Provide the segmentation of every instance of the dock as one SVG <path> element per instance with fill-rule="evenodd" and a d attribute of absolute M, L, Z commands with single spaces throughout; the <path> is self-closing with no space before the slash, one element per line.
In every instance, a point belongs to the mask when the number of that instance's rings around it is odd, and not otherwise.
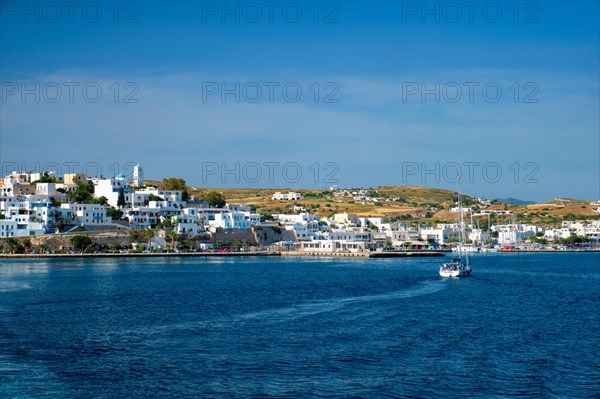
<path fill-rule="evenodd" d="M 282 251 L 280 256 L 291 256 L 306 257 L 332 257 L 355 258 L 388 258 L 411 257 L 434 257 L 445 256 L 444 251 L 392 251 L 358 252 L 329 252 L 307 251 Z"/>
<path fill-rule="evenodd" d="M 0 258 L 110 258 L 117 257 L 121 258 L 144 257 L 261 257 L 280 256 L 280 252 L 262 251 L 256 251 L 254 252 L 186 252 L 154 253 L 94 253 L 56 254 L 0 254 Z"/>
<path fill-rule="evenodd" d="M 116 257 L 120 258 L 161 257 L 271 257 L 275 256 L 302 257 L 330 257 L 353 258 L 387 258 L 410 257 L 434 257 L 445 256 L 444 251 L 385 251 L 363 252 L 334 252 L 302 251 L 255 251 L 253 252 L 200 252 L 158 253 L 104 253 L 44 254 L 0 254 L 0 258 L 111 258 Z"/>

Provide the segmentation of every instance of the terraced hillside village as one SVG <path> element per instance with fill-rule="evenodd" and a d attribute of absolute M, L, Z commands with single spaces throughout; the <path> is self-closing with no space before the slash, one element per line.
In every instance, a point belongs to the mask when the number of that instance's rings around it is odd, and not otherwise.
<path fill-rule="evenodd" d="M 322 217 L 344 212 L 361 216 L 383 216 L 389 221 L 403 221 L 408 224 L 431 224 L 457 221 L 457 213 L 449 210 L 457 205 L 457 192 L 448 190 L 415 186 L 382 186 L 375 188 L 365 189 L 357 188 L 330 190 L 307 190 L 291 188 L 266 189 L 248 188 L 233 189 L 188 187 L 189 196 L 201 198 L 212 190 L 223 193 L 229 203 L 237 203 L 253 206 L 267 221 L 270 214 L 309 212 Z M 463 194 L 462 199 L 463 206 L 472 210 L 474 220 L 484 227 L 489 223 L 509 223 L 513 221 L 548 226 L 558 226 L 562 221 L 589 220 L 600 219 L 599 204 L 591 200 L 564 198 L 558 198 L 543 202 L 523 205 L 512 205 L 497 200 L 483 201 L 473 196 Z M 299 200 L 289 201 L 272 199 L 274 192 L 299 192 L 303 197 Z M 504 210 L 510 211 L 511 215 L 480 215 L 480 212 Z M 146 184 L 160 186 L 160 181 L 147 181 Z M 470 217 L 470 213 L 466 212 L 466 217 Z"/>

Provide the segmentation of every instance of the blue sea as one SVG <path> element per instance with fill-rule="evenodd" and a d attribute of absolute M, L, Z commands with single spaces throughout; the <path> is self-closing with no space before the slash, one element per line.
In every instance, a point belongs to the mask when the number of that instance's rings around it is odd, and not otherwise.
<path fill-rule="evenodd" d="M 600 396 L 600 253 L 523 254 L 482 254 L 472 258 L 474 276 L 462 279 L 439 279 L 437 270 L 443 258 L 399 259 L 269 258 L 190 258 L 2 259 L 0 265 L 0 398 L 101 398 L 248 397 L 489 398 L 498 397 L 591 398 Z"/>

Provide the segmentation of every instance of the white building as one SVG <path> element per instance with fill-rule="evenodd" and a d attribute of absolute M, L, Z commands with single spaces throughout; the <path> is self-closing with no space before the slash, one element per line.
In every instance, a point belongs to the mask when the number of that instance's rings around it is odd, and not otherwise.
<path fill-rule="evenodd" d="M 5 238 L 16 237 L 17 231 L 17 222 L 12 220 L 7 220 L 3 219 L 1 220 L 0 221 L 0 238 Z"/>
<path fill-rule="evenodd" d="M 477 198 L 477 201 L 483 206 L 487 206 L 485 207 L 491 206 L 491 201 L 487 199 L 483 198 L 479 197 L 481 198 Z"/>
<path fill-rule="evenodd" d="M 172 220 L 175 224 L 175 228 L 174 228 L 177 233 L 189 236 L 197 235 L 206 232 L 204 228 L 199 222 L 197 217 L 189 214 L 183 214 L 176 216 L 172 217 Z"/>
<path fill-rule="evenodd" d="M 305 223 L 288 223 L 284 225 L 284 229 L 288 230 L 293 232 L 296 240 L 310 240 L 314 238 L 314 231 L 310 230 Z"/>
<path fill-rule="evenodd" d="M 5 196 L 28 195 L 33 195 L 36 193 L 36 189 L 35 185 L 30 184 L 27 182 L 21 182 L 19 178 L 12 177 L 3 179 L 3 183 L 0 187 L 0 196 Z"/>
<path fill-rule="evenodd" d="M 150 187 L 143 190 L 136 190 L 134 195 L 151 195 L 156 196 L 168 201 L 179 204 L 185 204 L 182 200 L 182 192 L 178 190 L 160 190 L 153 187 Z"/>
<path fill-rule="evenodd" d="M 386 236 L 390 238 L 393 246 L 400 246 L 404 244 L 413 242 L 422 241 L 421 236 L 417 230 L 402 229 L 395 230 L 386 232 Z M 434 237 L 437 238 L 437 235 Z"/>
<path fill-rule="evenodd" d="M 33 236 L 46 233 L 46 229 L 43 223 L 37 220 L 34 215 L 26 214 L 19 214 L 17 215 L 13 215 L 10 219 L 0 220 L 0 238 Z"/>
<path fill-rule="evenodd" d="M 36 183 L 36 195 L 40 195 L 53 196 L 57 195 L 56 184 L 54 183 Z"/>
<path fill-rule="evenodd" d="M 449 209 L 449 212 L 457 213 L 460 212 L 461 207 L 453 207 Z M 472 208 L 468 207 L 462 207 L 462 211 L 465 213 L 472 212 Z"/>
<path fill-rule="evenodd" d="M 570 237 L 572 233 L 569 228 L 558 228 L 554 229 L 546 229 L 544 232 L 544 238 L 554 240 L 558 239 L 562 239 Z"/>
<path fill-rule="evenodd" d="M 312 241 L 299 241 L 294 244 L 296 251 L 328 253 L 329 252 L 342 252 L 355 253 L 364 252 L 366 249 L 366 242 L 323 240 L 314 240 Z"/>
<path fill-rule="evenodd" d="M 133 173 L 132 186 L 136 187 L 140 187 L 144 186 L 144 175 L 142 166 L 140 164 L 136 164 L 133 169 Z"/>
<path fill-rule="evenodd" d="M 244 211 L 240 212 L 242 213 L 248 222 L 250 226 L 254 226 L 259 225 L 261 221 L 260 214 L 249 212 L 251 211 Z"/>
<path fill-rule="evenodd" d="M 0 196 L 0 213 L 3 213 L 7 211 L 13 204 L 16 200 L 16 197 Z"/>
<path fill-rule="evenodd" d="M 137 230 L 143 230 L 155 225 L 160 222 L 160 212 L 156 209 L 152 209 L 145 207 L 141 207 L 133 209 L 129 209 L 125 212 L 124 217 L 129 223 L 132 229 Z"/>
<path fill-rule="evenodd" d="M 143 207 L 148 206 L 150 197 L 150 193 L 140 191 L 136 191 L 131 196 L 132 200 L 131 202 L 131 206 L 135 208 L 138 207 Z"/>
<path fill-rule="evenodd" d="M 125 202 L 131 204 L 132 202 L 133 195 L 126 183 L 123 175 L 121 175 L 116 178 L 105 179 L 99 178 L 92 179 L 94 186 L 94 197 L 99 198 L 103 196 L 108 199 L 108 204 L 116 208 L 117 206 L 120 191 L 122 188 L 125 196 Z"/>
<path fill-rule="evenodd" d="M 272 216 L 282 224 L 289 223 L 304 223 L 309 225 L 317 229 L 319 222 L 319 218 L 316 216 L 309 213 L 302 213 L 298 214 L 275 214 Z"/>
<path fill-rule="evenodd" d="M 225 212 L 221 213 L 214 214 L 214 219 L 209 221 L 209 225 L 211 226 L 211 230 L 216 231 L 217 228 L 228 229 L 246 229 L 250 227 L 250 224 L 243 213 L 239 212 Z"/>
<path fill-rule="evenodd" d="M 60 183 L 56 183 L 56 185 L 55 186 L 57 191 L 60 190 L 65 193 L 71 192 L 75 192 L 78 188 L 78 185 L 76 184 L 70 184 Z"/>
<path fill-rule="evenodd" d="M 42 178 L 43 174 L 38 172 L 34 172 L 36 173 L 29 173 L 28 176 L 28 181 L 30 182 L 34 182 L 39 180 Z"/>
<path fill-rule="evenodd" d="M 272 200 L 289 201 L 300 200 L 302 197 L 301 193 L 295 192 L 289 192 L 285 194 L 284 194 L 280 192 L 273 193 Z"/>
<path fill-rule="evenodd" d="M 445 227 L 439 226 L 435 228 L 424 228 L 420 230 L 420 235 L 421 239 L 427 241 L 435 243 L 440 245 L 447 244 L 451 240 L 460 240 L 460 229 L 457 227 Z"/>
<path fill-rule="evenodd" d="M 600 221 L 596 220 L 590 223 L 578 221 L 563 221 L 561 227 L 557 229 L 546 229 L 544 236 L 545 238 L 554 239 L 561 239 L 567 238 L 573 235 L 583 236 L 590 240 L 600 240 Z"/>
<path fill-rule="evenodd" d="M 489 233 L 485 232 L 481 229 L 476 228 L 472 228 L 471 231 L 468 232 L 467 237 L 470 240 L 475 243 L 480 243 L 487 242 L 490 238 L 490 237 Z"/>
<path fill-rule="evenodd" d="M 491 230 L 498 232 L 498 243 L 502 245 L 515 244 L 526 240 L 531 237 L 536 235 L 537 232 L 541 231 L 540 227 L 534 225 L 518 224 L 509 224 L 505 225 L 498 225 L 492 226 Z"/>
<path fill-rule="evenodd" d="M 49 229 L 54 227 L 56 219 L 56 212 L 49 197 L 48 196 L 26 195 L 19 196 L 0 198 L 0 212 L 5 215 L 6 220 L 11 220 L 17 222 L 15 236 L 23 236 L 39 234 L 44 234 Z"/>
<path fill-rule="evenodd" d="M 360 220 L 356 214 L 350 214 L 343 212 L 345 213 L 337 213 L 333 215 L 333 220 L 337 226 L 346 226 L 351 225 L 358 226 L 362 225 Z"/>
<path fill-rule="evenodd" d="M 379 229 L 385 229 L 385 225 L 383 222 L 383 218 L 381 217 L 360 217 L 358 218 L 359 224 L 359 226 L 366 228 L 368 228 L 372 226 L 376 227 Z"/>
<path fill-rule="evenodd" d="M 161 201 L 151 200 L 153 201 L 140 200 L 139 192 L 137 191 L 131 195 L 134 200 L 134 207 L 126 209 L 124 217 L 128 220 L 132 228 L 136 230 L 142 230 L 154 226 L 163 221 L 168 220 L 174 221 L 173 217 L 174 217 L 184 214 L 180 202 L 175 202 L 168 200 Z"/>
<path fill-rule="evenodd" d="M 323 236 L 330 240 L 339 241 L 356 241 L 367 242 L 371 241 L 371 234 L 368 232 L 357 231 L 351 230 L 333 230 L 323 234 Z"/>
<path fill-rule="evenodd" d="M 98 226 L 99 225 L 112 225 L 112 218 L 107 215 L 108 206 L 97 204 L 72 204 L 68 203 L 66 204 L 61 204 L 61 208 L 72 212 L 73 221 L 77 224 L 82 225 Z"/>

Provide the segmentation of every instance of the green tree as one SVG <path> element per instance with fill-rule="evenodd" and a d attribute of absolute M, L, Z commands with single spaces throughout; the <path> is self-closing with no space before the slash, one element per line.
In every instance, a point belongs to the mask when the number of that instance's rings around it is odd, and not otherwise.
<path fill-rule="evenodd" d="M 179 234 L 174 230 L 172 230 L 168 232 L 167 235 L 171 240 L 171 248 L 174 252 L 176 250 L 176 246 L 175 242 L 180 238 L 180 234 Z"/>
<path fill-rule="evenodd" d="M 114 220 L 119 220 L 122 218 L 123 214 L 124 213 L 120 210 L 113 207 L 110 207 L 107 211 L 107 216 L 111 217 Z"/>
<path fill-rule="evenodd" d="M 92 239 L 89 237 L 85 235 L 75 235 L 69 239 L 74 248 L 78 249 L 78 250 L 82 251 L 87 247 L 92 244 Z"/>
<path fill-rule="evenodd" d="M 164 201 L 164 198 L 161 197 L 151 193 L 149 196 L 149 201 Z"/>
<path fill-rule="evenodd" d="M 190 253 L 194 248 L 195 244 L 195 240 L 193 238 L 189 238 L 191 239 L 188 239 L 187 243 Z"/>
<path fill-rule="evenodd" d="M 38 180 L 33 182 L 32 184 L 41 183 L 56 183 L 59 181 L 56 179 L 51 177 L 48 172 L 44 172 L 43 176 L 39 179 Z"/>
<path fill-rule="evenodd" d="M 93 199 L 93 203 L 103 205 L 108 205 L 108 201 L 107 197 L 103 196 L 102 196 L 98 198 L 94 200 Z"/>
<path fill-rule="evenodd" d="M 25 247 L 20 243 L 16 242 L 15 244 L 10 245 L 9 250 L 9 252 L 16 254 L 21 254 L 25 253 Z"/>
<path fill-rule="evenodd" d="M 71 201 L 77 203 L 91 203 L 94 199 L 93 195 L 94 191 L 94 187 L 91 181 L 84 182 L 78 183 L 78 188 L 73 192 L 69 192 L 68 196 Z"/>
<path fill-rule="evenodd" d="M 169 217 L 167 217 L 162 220 L 162 221 L 158 223 L 158 227 L 167 228 L 172 228 L 174 224 L 171 218 Z"/>
<path fill-rule="evenodd" d="M 570 236 L 561 240 L 561 243 L 567 245 L 572 245 L 584 243 L 586 241 L 586 237 L 584 236 L 576 235 L 574 234 Z"/>
<path fill-rule="evenodd" d="M 186 201 L 189 200 L 189 195 L 186 184 L 185 180 L 181 178 L 164 178 L 162 181 L 162 187 L 164 190 L 177 191 L 182 191 L 182 200 Z"/>
<path fill-rule="evenodd" d="M 122 186 L 119 190 L 119 193 L 117 202 L 117 206 L 119 207 L 123 207 L 126 205 L 124 189 Z"/>
<path fill-rule="evenodd" d="M 206 201 L 207 201 L 210 207 L 213 207 L 220 208 L 224 207 L 226 203 L 226 199 L 223 193 L 221 193 L 217 191 L 210 191 L 210 192 L 203 194 L 201 198 Z"/>
<path fill-rule="evenodd" d="M 150 248 L 151 244 L 151 240 L 155 235 L 155 231 L 151 229 L 145 229 L 143 233 L 144 237 L 148 240 L 148 249 Z"/>

